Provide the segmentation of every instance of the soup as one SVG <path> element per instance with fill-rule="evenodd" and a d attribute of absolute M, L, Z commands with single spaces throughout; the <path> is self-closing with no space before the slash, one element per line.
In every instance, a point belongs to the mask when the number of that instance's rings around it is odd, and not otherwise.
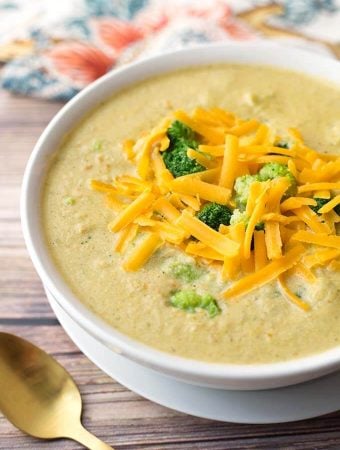
<path fill-rule="evenodd" d="M 42 198 L 42 221 L 48 247 L 58 269 L 76 296 L 90 309 L 117 330 L 147 345 L 182 357 L 220 363 L 252 364 L 282 361 L 317 353 L 339 345 L 340 331 L 340 284 L 338 272 L 324 265 L 315 268 L 316 281 L 309 284 L 302 276 L 290 276 L 290 288 L 311 306 L 306 311 L 287 301 L 274 280 L 235 299 L 225 299 L 221 293 L 230 285 L 230 281 L 223 279 L 217 264 L 201 264 L 196 258 L 174 245 L 162 245 L 144 265 L 135 271 L 125 271 L 123 265 L 124 256 L 114 250 L 117 237 L 107 229 L 116 215 L 113 209 L 105 206 L 101 195 L 89 187 L 93 178 L 110 184 L 115 176 L 126 174 L 135 175 L 135 169 L 122 150 L 121 143 L 127 139 L 135 139 L 178 109 L 190 111 L 199 106 L 206 109 L 217 107 L 230 111 L 245 119 L 254 117 L 272 128 L 279 136 L 286 136 L 288 127 L 299 129 L 309 147 L 327 154 L 340 154 L 340 99 L 340 92 L 336 87 L 297 73 L 261 66 L 250 66 L 222 64 L 182 70 L 147 80 L 116 94 L 87 115 L 64 139 L 54 157 L 47 175 Z M 182 289 L 215 299 L 213 314 L 209 307 L 199 307 L 189 311 L 174 307 L 168 299 Z"/>

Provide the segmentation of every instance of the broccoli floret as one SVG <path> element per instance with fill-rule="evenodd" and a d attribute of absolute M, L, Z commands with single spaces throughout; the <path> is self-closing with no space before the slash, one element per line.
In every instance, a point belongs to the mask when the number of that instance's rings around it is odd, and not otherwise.
<path fill-rule="evenodd" d="M 265 227 L 264 222 L 260 222 L 255 225 L 255 230 L 259 231 L 264 230 Z"/>
<path fill-rule="evenodd" d="M 171 275 L 176 278 L 187 282 L 191 282 L 197 279 L 201 276 L 201 272 L 198 268 L 193 265 L 189 263 L 176 263 L 172 265 L 171 264 L 170 271 Z"/>
<path fill-rule="evenodd" d="M 310 206 L 311 209 L 319 215 L 322 215 L 318 212 L 319 210 L 319 209 L 328 203 L 331 199 L 319 198 L 314 197 L 315 202 L 316 200 L 317 205 L 315 206 Z M 336 214 L 340 215 L 340 204 L 339 204 L 335 206 L 333 210 L 334 210 Z"/>
<path fill-rule="evenodd" d="M 262 167 L 258 173 L 259 179 L 261 181 L 265 181 L 277 178 L 278 177 L 288 177 L 293 183 L 293 179 L 295 181 L 294 177 L 291 173 L 286 165 L 274 162 L 271 162 L 266 164 Z"/>
<path fill-rule="evenodd" d="M 245 211 L 240 211 L 240 209 L 234 209 L 232 216 L 231 215 L 230 225 L 234 225 L 242 222 L 243 223 L 247 226 L 247 225 L 249 221 L 249 217 L 246 213 Z"/>
<path fill-rule="evenodd" d="M 229 225 L 230 221 L 232 214 L 232 210 L 226 206 L 216 203 L 206 203 L 197 214 L 197 218 L 203 222 L 210 227 L 218 231 L 220 224 Z"/>
<path fill-rule="evenodd" d="M 318 213 L 319 209 L 329 202 L 330 200 L 331 199 L 319 198 L 314 197 L 315 202 L 316 200 L 317 205 L 313 206 L 310 206 L 310 207 L 313 211 L 319 215 L 321 215 L 322 214 Z"/>
<path fill-rule="evenodd" d="M 289 180 L 291 185 L 287 190 L 284 197 L 292 196 L 296 194 L 297 190 L 297 183 L 295 178 L 286 165 L 278 163 L 272 162 L 266 164 L 262 167 L 258 173 L 259 181 L 265 181 L 274 179 L 280 177 L 287 177 Z"/>
<path fill-rule="evenodd" d="M 288 143 L 283 141 L 281 141 L 273 145 L 276 147 L 277 147 L 285 149 L 289 149 L 290 148 Z"/>
<path fill-rule="evenodd" d="M 97 152 L 99 152 L 103 150 L 104 145 L 104 141 L 101 139 L 96 139 L 93 143 L 91 147 L 91 150 Z"/>
<path fill-rule="evenodd" d="M 236 179 L 234 185 L 235 197 L 235 201 L 237 205 L 240 210 L 244 210 L 246 206 L 249 195 L 249 192 L 251 184 L 256 181 L 260 181 L 257 174 L 253 175 L 244 175 L 237 178 Z"/>
<path fill-rule="evenodd" d="M 285 197 L 291 196 L 296 194 L 297 186 L 296 179 L 289 170 L 287 166 L 282 164 L 276 163 L 266 163 L 260 170 L 257 174 L 253 175 L 244 175 L 236 178 L 234 186 L 235 196 L 235 201 L 239 209 L 242 211 L 245 209 L 249 195 L 250 187 L 253 182 L 258 181 L 262 182 L 280 177 L 287 177 L 291 184 L 286 193 Z"/>
<path fill-rule="evenodd" d="M 230 222 L 230 225 L 234 225 L 240 223 L 240 222 L 244 223 L 246 227 L 247 227 L 249 220 L 249 216 L 245 213 L 247 212 L 242 212 L 238 209 L 235 209 L 233 212 Z M 259 222 L 255 227 L 256 230 L 264 230 L 264 222 Z"/>
<path fill-rule="evenodd" d="M 75 199 L 72 197 L 65 197 L 63 200 L 64 205 L 71 206 L 69 205 L 74 205 L 75 203 Z"/>
<path fill-rule="evenodd" d="M 211 318 L 219 314 L 221 311 L 216 301 L 210 294 L 200 295 L 193 291 L 187 290 L 181 290 L 171 295 L 170 300 L 171 305 L 175 307 L 183 310 L 189 312 L 195 312 L 197 308 L 205 309 Z"/>
<path fill-rule="evenodd" d="M 194 159 L 189 158 L 187 155 L 188 148 L 197 149 L 199 144 L 196 136 L 192 129 L 181 122 L 176 120 L 172 124 L 168 130 L 167 134 L 170 140 L 169 148 L 162 154 L 164 162 L 168 170 L 172 173 L 174 177 L 177 177 L 206 170 L 205 167 L 200 164 Z"/>
<path fill-rule="evenodd" d="M 167 168 L 172 174 L 175 178 L 193 173 L 200 172 L 206 169 L 194 159 L 190 159 L 187 155 L 188 146 L 182 143 L 180 143 L 170 149 L 170 148 L 163 153 L 163 159 L 165 164 Z"/>
<path fill-rule="evenodd" d="M 170 141 L 174 143 L 179 141 L 183 141 L 188 144 L 189 147 L 195 149 L 198 147 L 198 142 L 194 131 L 189 127 L 180 121 L 176 120 L 171 125 L 167 132 L 168 138 L 169 136 Z"/>

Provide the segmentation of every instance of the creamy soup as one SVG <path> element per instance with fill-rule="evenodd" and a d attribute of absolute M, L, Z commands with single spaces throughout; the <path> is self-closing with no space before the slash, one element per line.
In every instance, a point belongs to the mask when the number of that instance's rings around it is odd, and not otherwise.
<path fill-rule="evenodd" d="M 136 139 L 142 131 L 149 129 L 174 110 L 179 108 L 189 111 L 198 106 L 209 107 L 218 106 L 235 113 L 244 118 L 255 117 L 269 124 L 280 134 L 285 135 L 287 127 L 299 128 L 310 147 L 326 153 L 340 153 L 340 91 L 335 87 L 297 73 L 258 66 L 215 65 L 183 70 L 147 80 L 115 95 L 94 110 L 66 137 L 56 153 L 47 176 L 42 199 L 42 220 L 48 247 L 58 269 L 76 296 L 91 310 L 119 331 L 143 343 L 178 356 L 219 363 L 262 363 L 287 360 L 323 351 L 339 345 L 340 333 L 340 284 L 338 272 L 325 269 L 316 269 L 317 281 L 311 285 L 297 277 L 290 280 L 291 286 L 312 306 L 309 312 L 302 311 L 282 296 L 273 282 L 235 300 L 227 301 L 219 294 L 228 285 L 213 266 L 202 266 L 199 278 L 192 281 L 184 281 L 173 276 L 169 267 L 178 262 L 195 264 L 194 259 L 173 247 L 165 246 L 156 252 L 146 265 L 136 272 L 125 272 L 122 267 L 122 257 L 113 251 L 115 236 L 108 231 L 107 225 L 115 216 L 115 212 L 104 206 L 102 195 L 89 189 L 89 181 L 95 178 L 109 183 L 115 175 L 134 172 L 122 152 L 121 143 L 126 138 Z M 185 288 L 215 296 L 222 313 L 212 318 L 202 309 L 191 313 L 172 307 L 169 303 L 170 292 Z"/>

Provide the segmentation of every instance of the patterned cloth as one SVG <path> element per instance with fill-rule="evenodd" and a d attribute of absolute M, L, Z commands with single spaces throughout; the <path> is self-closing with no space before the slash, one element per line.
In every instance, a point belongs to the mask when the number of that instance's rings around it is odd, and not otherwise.
<path fill-rule="evenodd" d="M 145 0 L 0 0 L 0 63 L 3 67 L 0 73 L 0 84 L 3 88 L 13 92 L 32 96 L 67 100 L 89 83 L 118 65 L 167 50 L 204 42 L 233 40 L 243 41 L 267 38 L 280 40 L 290 45 L 305 47 L 340 59 L 340 0 Z"/>

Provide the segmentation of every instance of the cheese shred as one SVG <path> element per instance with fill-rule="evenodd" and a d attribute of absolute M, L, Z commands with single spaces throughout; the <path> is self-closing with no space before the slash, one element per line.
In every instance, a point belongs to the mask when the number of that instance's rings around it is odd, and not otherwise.
<path fill-rule="evenodd" d="M 245 120 L 219 108 L 206 109 L 198 107 L 191 114 L 182 110 L 175 111 L 172 117 L 166 117 L 140 137 L 124 140 L 121 149 L 135 169 L 135 174 L 122 174 L 110 182 L 91 180 L 89 187 L 105 196 L 105 204 L 112 211 L 113 217 L 107 229 L 116 235 L 114 250 L 122 255 L 122 266 L 127 271 L 138 271 L 160 247 L 172 246 L 221 273 L 221 278 L 228 285 L 221 298 L 230 300 L 248 293 L 268 283 L 276 281 L 283 297 L 306 312 L 312 306 L 289 289 L 289 277 L 301 276 L 308 283 L 316 282 L 318 269 L 327 270 L 339 270 L 340 236 L 336 233 L 340 218 L 337 213 L 340 202 L 340 158 L 335 155 L 322 154 L 306 145 L 300 132 L 292 128 L 287 130 L 288 140 L 281 145 L 276 143 L 284 141 L 271 127 L 253 118 Z M 235 181 L 238 177 L 259 174 L 263 166 L 268 163 L 285 165 L 291 175 L 254 180 L 250 184 L 245 203 L 238 213 L 241 221 L 230 224 L 225 222 L 212 228 L 198 218 L 197 214 L 209 201 L 236 210 L 238 200 L 235 196 Z M 175 119 L 190 128 L 196 141 L 183 151 L 186 159 L 197 164 L 200 169 L 176 178 L 168 168 L 164 155 L 169 154 L 174 141 L 168 130 Z"/>

